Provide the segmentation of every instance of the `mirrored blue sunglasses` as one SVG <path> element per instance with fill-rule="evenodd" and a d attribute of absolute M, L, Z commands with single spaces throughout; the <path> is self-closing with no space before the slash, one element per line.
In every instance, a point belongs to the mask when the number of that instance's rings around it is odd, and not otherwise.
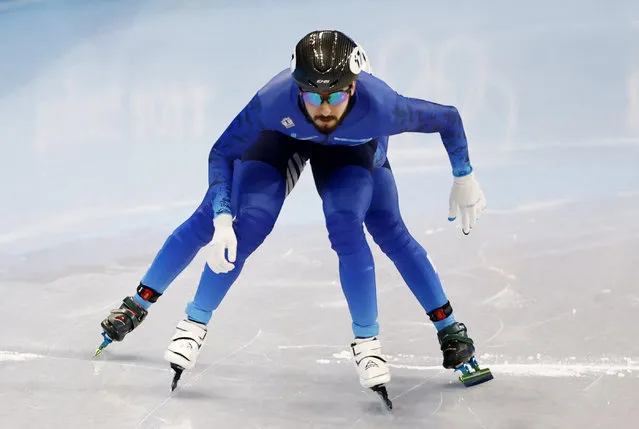
<path fill-rule="evenodd" d="M 349 89 L 344 91 L 338 91 L 330 93 L 325 93 L 323 94 L 314 92 L 310 92 L 302 91 L 302 96 L 305 101 L 314 106 L 320 106 L 324 100 L 330 104 L 330 105 L 335 106 L 340 104 L 347 100 L 349 95 L 350 87 Z"/>

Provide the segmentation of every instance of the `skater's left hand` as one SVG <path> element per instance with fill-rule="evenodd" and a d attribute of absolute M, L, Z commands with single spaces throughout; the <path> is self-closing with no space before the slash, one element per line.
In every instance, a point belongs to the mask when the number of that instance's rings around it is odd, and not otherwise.
<path fill-rule="evenodd" d="M 449 213 L 448 220 L 452 222 L 457 218 L 458 211 L 461 215 L 462 231 L 467 236 L 481 215 L 486 206 L 486 201 L 482 191 L 472 172 L 464 177 L 455 177 L 450 195 L 449 204 Z"/>

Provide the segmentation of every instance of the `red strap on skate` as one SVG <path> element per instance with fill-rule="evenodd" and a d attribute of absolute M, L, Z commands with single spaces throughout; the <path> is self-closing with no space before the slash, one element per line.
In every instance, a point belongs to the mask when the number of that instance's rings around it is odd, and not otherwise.
<path fill-rule="evenodd" d="M 427 313 L 431 321 L 435 322 L 440 321 L 445 319 L 452 314 L 453 310 L 448 300 L 443 306 L 435 309 Z"/>
<path fill-rule="evenodd" d="M 153 303 L 155 303 L 157 300 L 162 294 L 157 292 L 154 290 L 140 283 L 140 284 L 137 289 L 137 294 L 144 300 Z"/>

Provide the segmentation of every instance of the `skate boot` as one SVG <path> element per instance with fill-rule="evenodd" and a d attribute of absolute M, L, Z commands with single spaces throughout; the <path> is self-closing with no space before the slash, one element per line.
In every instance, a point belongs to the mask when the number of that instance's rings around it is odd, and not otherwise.
<path fill-rule="evenodd" d="M 171 390 L 175 390 L 178 381 L 184 369 L 192 369 L 195 365 L 198 356 L 207 334 L 207 326 L 197 322 L 185 319 L 177 324 L 176 330 L 165 352 L 164 358 L 169 362 L 171 367 L 175 372 Z"/>
<path fill-rule="evenodd" d="M 487 381 L 493 378 L 489 369 L 481 369 L 478 364 L 474 356 L 475 350 L 473 340 L 468 336 L 466 326 L 462 323 L 455 322 L 449 326 L 445 327 L 437 334 L 443 355 L 443 367 L 450 369 L 454 369 L 463 373 L 460 379 L 467 387 Z"/>
<path fill-rule="evenodd" d="M 469 361 L 473 357 L 475 350 L 473 340 L 467 334 L 467 327 L 462 323 L 456 322 L 444 328 L 437 334 L 443 355 L 443 367 L 450 369 L 454 369 Z"/>
<path fill-rule="evenodd" d="M 361 385 L 366 388 L 369 388 L 379 394 L 386 406 L 391 410 L 392 404 L 388 397 L 387 389 L 384 385 L 391 380 L 390 370 L 385 359 L 382 357 L 381 346 L 380 342 L 376 336 L 369 338 L 356 338 L 351 345 L 351 351 Z"/>
<path fill-rule="evenodd" d="M 142 307 L 130 296 L 124 298 L 121 306 L 117 309 L 111 310 L 109 316 L 100 323 L 103 330 L 102 336 L 104 340 L 95 353 L 96 356 L 108 345 L 113 341 L 122 341 L 124 337 L 139 325 L 147 317 L 148 311 Z"/>
<path fill-rule="evenodd" d="M 126 335 L 134 329 L 147 317 L 148 311 L 137 302 L 131 295 L 123 299 L 122 305 L 117 309 L 112 310 L 109 316 L 101 322 L 103 341 L 95 352 L 95 357 L 113 341 L 122 341 Z M 149 287 L 140 283 L 136 291 L 142 299 L 151 303 L 155 303 L 162 294 L 155 291 Z"/>

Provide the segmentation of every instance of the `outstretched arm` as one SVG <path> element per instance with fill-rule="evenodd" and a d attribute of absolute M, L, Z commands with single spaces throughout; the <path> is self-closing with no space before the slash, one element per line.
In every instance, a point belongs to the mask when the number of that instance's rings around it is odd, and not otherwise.
<path fill-rule="evenodd" d="M 420 99 L 405 97 L 397 94 L 396 103 L 393 109 L 389 134 L 398 134 L 406 132 L 439 133 L 450 160 L 454 176 L 459 177 L 471 174 L 472 168 L 469 158 L 467 141 L 461 117 L 457 109 L 452 106 L 447 106 Z"/>
<path fill-rule="evenodd" d="M 442 105 L 419 99 L 405 97 L 397 95 L 396 103 L 393 110 L 391 128 L 393 134 L 398 134 L 404 132 L 439 133 L 449 156 L 452 168 L 454 179 L 449 200 L 449 212 L 448 219 L 453 222 L 460 212 L 461 216 L 462 232 L 468 235 L 485 208 L 486 204 L 484 195 L 475 178 L 469 158 L 467 141 L 460 114 L 455 107 Z"/>

